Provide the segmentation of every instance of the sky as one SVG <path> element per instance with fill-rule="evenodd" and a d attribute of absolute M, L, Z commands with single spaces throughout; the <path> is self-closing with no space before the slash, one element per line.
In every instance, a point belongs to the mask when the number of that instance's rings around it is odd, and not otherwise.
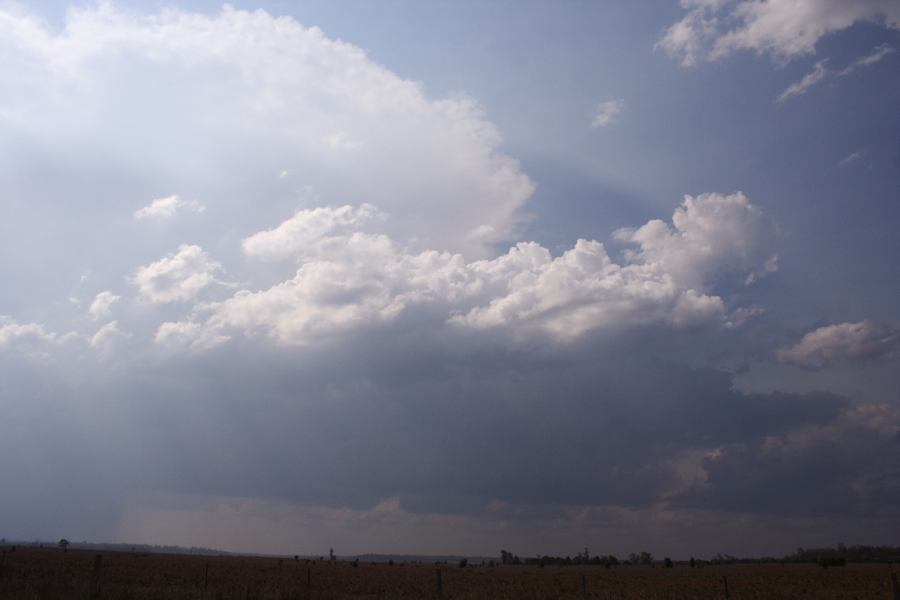
<path fill-rule="evenodd" d="M 65 2 L 0 3 L 0 535 L 8 539 L 60 539 L 202 546 L 245 552 L 350 556 L 363 553 L 517 555 L 651 552 L 656 556 L 781 555 L 803 546 L 899 543 L 900 491 L 900 6 L 894 0 L 740 0 L 413 2 Z"/>

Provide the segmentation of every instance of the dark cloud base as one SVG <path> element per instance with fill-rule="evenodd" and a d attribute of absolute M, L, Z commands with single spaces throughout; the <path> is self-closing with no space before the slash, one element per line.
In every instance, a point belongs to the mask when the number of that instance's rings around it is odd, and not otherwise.
<path fill-rule="evenodd" d="M 735 390 L 727 372 L 678 364 L 642 340 L 594 338 L 552 353 L 539 344 L 522 351 L 491 344 L 483 335 L 441 345 L 393 327 L 356 344 L 277 352 L 249 341 L 190 358 L 149 361 L 99 375 L 55 372 L 49 369 L 3 369 L 17 374 L 3 386 L 5 405 L 14 407 L 0 430 L 5 449 L 2 454 L 4 530 L 53 532 L 76 521 L 86 537 L 101 537 L 114 527 L 117 512 L 129 497 L 153 493 L 269 498 L 291 503 L 365 509 L 393 497 L 409 512 L 490 517 L 488 507 L 501 503 L 513 519 L 517 505 L 556 514 L 570 506 L 666 507 L 786 517 L 890 516 L 897 503 L 900 440 L 889 412 L 829 393 L 745 394 Z"/>

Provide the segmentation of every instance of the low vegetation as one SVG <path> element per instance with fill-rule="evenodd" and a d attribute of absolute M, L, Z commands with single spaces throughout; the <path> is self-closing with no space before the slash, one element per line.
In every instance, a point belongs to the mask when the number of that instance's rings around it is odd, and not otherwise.
<path fill-rule="evenodd" d="M 6 548 L 0 555 L 0 599 L 129 599 L 266 600 L 411 599 L 488 600 L 616 598 L 623 599 L 819 598 L 828 599 L 891 599 L 890 575 L 900 573 L 900 564 L 848 564 L 841 568 L 821 568 L 814 563 L 728 564 L 694 560 L 694 564 L 661 561 L 648 564 L 596 564 L 590 555 L 581 554 L 582 564 L 543 564 L 480 564 L 473 561 L 430 564 L 355 560 L 193 555 L 134 552 L 101 552 L 74 548 L 73 543 L 64 550 L 57 546 Z M 637 563 L 648 558 L 637 553 Z"/>

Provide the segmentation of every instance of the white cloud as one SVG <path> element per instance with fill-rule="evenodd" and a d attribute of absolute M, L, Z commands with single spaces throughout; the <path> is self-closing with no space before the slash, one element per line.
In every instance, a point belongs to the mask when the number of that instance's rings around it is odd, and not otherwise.
<path fill-rule="evenodd" d="M 138 286 L 141 295 L 154 303 L 166 303 L 191 300 L 204 288 L 214 283 L 218 283 L 217 274 L 223 271 L 222 266 L 198 246 L 182 244 L 176 252 L 148 265 L 140 267 L 132 279 L 132 283 Z"/>
<path fill-rule="evenodd" d="M 827 60 L 820 60 L 814 66 L 813 71 L 807 74 L 798 82 L 793 83 L 780 94 L 775 101 L 781 104 L 791 97 L 804 94 L 807 90 L 821 81 L 826 75 L 827 71 L 826 66 Z"/>
<path fill-rule="evenodd" d="M 446 326 L 474 329 L 507 328 L 520 333 L 539 331 L 559 340 L 570 340 L 592 329 L 660 323 L 683 327 L 714 323 L 733 327 L 750 314 L 745 311 L 730 318 L 724 301 L 708 291 L 721 273 L 734 272 L 749 280 L 777 268 L 769 251 L 770 224 L 742 193 L 730 195 L 708 194 L 687 198 L 673 216 L 673 226 L 655 220 L 638 229 L 617 232 L 618 239 L 638 246 L 626 253 L 626 263 L 615 263 L 600 242 L 581 240 L 557 258 L 537 243 L 520 243 L 498 258 L 469 262 L 460 254 L 433 251 L 415 252 L 403 248 L 386 235 L 355 230 L 378 222 L 378 212 L 372 206 L 306 209 L 300 211 L 277 227 L 246 238 L 243 248 L 249 256 L 265 259 L 293 259 L 301 262 L 294 277 L 262 291 L 243 290 L 227 300 L 202 307 L 210 313 L 207 321 L 165 325 L 157 334 L 157 340 L 189 345 L 200 339 L 223 341 L 231 333 L 260 333 L 288 344 L 304 344 L 378 323 L 390 322 L 418 307 Z"/>
<path fill-rule="evenodd" d="M 49 331 L 43 324 L 33 322 L 21 323 L 9 316 L 0 315 L 0 351 L 7 351 L 22 356 L 39 359 L 44 359 L 48 358 L 65 344 L 81 337 L 74 332 L 60 333 Z"/>
<path fill-rule="evenodd" d="M 845 167 L 843 166 L 848 166 L 857 162 L 865 156 L 866 152 L 865 150 L 859 150 L 851 153 L 838 162 L 838 166 Z"/>
<path fill-rule="evenodd" d="M 615 99 L 602 102 L 597 106 L 596 113 L 591 124 L 591 128 L 605 127 L 613 123 L 625 107 L 625 101 L 622 99 Z"/>
<path fill-rule="evenodd" d="M 900 334 L 895 330 L 877 326 L 868 321 L 854 322 L 821 327 L 808 333 L 796 344 L 778 351 L 777 356 L 780 361 L 813 368 L 820 368 L 834 363 L 896 356 L 900 355 Z"/>
<path fill-rule="evenodd" d="M 158 328 L 153 340 L 159 345 L 179 349 L 202 350 L 210 349 L 227 341 L 230 337 L 223 335 L 219 335 L 204 328 L 198 323 L 190 321 L 181 321 L 179 322 L 164 322 Z"/>
<path fill-rule="evenodd" d="M 686 0 L 682 0 L 681 5 L 689 11 L 686 16 L 669 27 L 657 43 L 656 47 L 663 48 L 671 57 L 679 57 L 682 66 L 688 67 L 693 66 L 703 57 L 709 43 L 716 35 L 718 20 L 714 15 L 720 3 L 691 2 Z"/>
<path fill-rule="evenodd" d="M 10 317 L 2 315 L 0 315 L 0 347 L 8 347 L 22 343 L 27 344 L 31 343 L 54 342 L 60 339 L 58 335 L 54 333 L 46 331 L 43 325 L 36 323 L 28 323 L 20 324 Z"/>
<path fill-rule="evenodd" d="M 873 52 L 853 62 L 839 73 L 840 76 L 846 76 L 860 68 L 871 66 L 895 51 L 895 49 L 885 44 L 883 44 L 873 49 Z"/>
<path fill-rule="evenodd" d="M 742 192 L 729 195 L 711 193 L 685 197 L 683 204 L 674 213 L 671 226 L 661 220 L 654 220 L 637 229 L 622 229 L 614 233 L 617 239 L 638 244 L 639 250 L 628 254 L 632 261 L 652 268 L 671 277 L 679 286 L 702 289 L 704 284 L 717 274 L 728 271 L 746 273 L 746 282 L 751 283 L 760 277 L 777 270 L 777 257 L 771 254 L 770 243 L 774 230 L 772 225 Z"/>
<path fill-rule="evenodd" d="M 900 29 L 900 5 L 894 0 L 860 0 L 850 1 L 820 0 L 740 0 L 736 2 L 704 2 L 682 1 L 682 5 L 688 12 L 682 19 L 668 28 L 657 44 L 687 67 L 702 59 L 715 60 L 726 56 L 737 50 L 749 50 L 769 54 L 781 61 L 789 60 L 797 56 L 814 53 L 816 45 L 822 37 L 861 22 L 881 23 L 890 28 Z"/>
<path fill-rule="evenodd" d="M 113 294 L 111 291 L 107 290 L 101 292 L 96 295 L 89 308 L 89 313 L 94 320 L 98 320 L 109 315 L 112 305 L 120 299 L 120 296 Z"/>
<path fill-rule="evenodd" d="M 798 82 L 791 84 L 775 101 L 781 103 L 794 96 L 803 94 L 810 88 L 829 76 L 831 72 L 826 68 L 827 58 L 817 62 L 811 72 L 806 75 Z M 837 72 L 835 76 L 842 77 L 847 76 L 856 70 L 876 63 L 895 50 L 891 47 L 884 45 L 874 48 L 872 53 L 855 61 L 841 71 Z"/>
<path fill-rule="evenodd" d="M 147 179 L 149 173 L 198 197 L 213 198 L 224 206 L 257 205 L 261 191 L 271 189 L 274 161 L 283 173 L 303 174 L 304 184 L 313 186 L 328 205 L 373 203 L 393 216 L 387 233 L 404 244 L 462 252 L 471 257 L 489 256 L 495 243 L 515 238 L 521 226 L 519 211 L 534 190 L 516 161 L 498 151 L 501 137 L 473 99 L 429 99 L 420 83 L 403 79 L 367 57 L 361 48 L 326 37 L 320 29 L 305 27 L 289 17 L 273 17 L 263 11 L 245 12 L 227 6 L 213 16 L 168 10 L 150 16 L 121 12 L 108 3 L 97 7 L 70 10 L 60 31 L 46 29 L 38 19 L 14 12 L 0 12 L 0 73 L 15 92 L 0 96 L 0 110 L 21 114 L 16 137 L 53 153 L 91 141 L 93 156 L 118 156 L 119 176 Z M 137 211 L 136 218 L 165 217 L 178 210 L 180 199 L 169 195 Z"/>
<path fill-rule="evenodd" d="M 196 200 L 184 201 L 177 195 L 172 195 L 166 197 L 155 199 L 149 205 L 137 210 L 134 214 L 135 219 L 152 219 L 163 220 L 172 218 L 179 212 L 191 212 L 197 214 L 205 212 L 205 206 Z"/>
<path fill-rule="evenodd" d="M 129 332 L 122 330 L 119 326 L 118 322 L 114 320 L 100 327 L 90 339 L 88 344 L 92 347 L 104 353 L 108 353 L 112 351 L 117 343 L 123 340 L 129 339 L 133 336 Z"/>
<path fill-rule="evenodd" d="M 356 208 L 348 205 L 336 208 L 320 208 L 299 211 L 290 219 L 283 222 L 276 228 L 254 234 L 243 241 L 243 251 L 249 256 L 265 260 L 277 260 L 289 257 L 302 258 L 308 256 L 317 256 L 336 251 L 342 246 L 347 235 L 374 221 L 384 221 L 386 217 L 370 204 L 364 204 Z"/>

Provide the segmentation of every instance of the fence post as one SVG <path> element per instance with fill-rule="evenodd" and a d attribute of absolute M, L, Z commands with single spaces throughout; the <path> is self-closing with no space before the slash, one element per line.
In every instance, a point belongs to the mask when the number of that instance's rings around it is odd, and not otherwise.
<path fill-rule="evenodd" d="M 898 584 L 897 575 L 895 572 L 892 572 L 890 576 L 891 580 L 892 600 L 900 600 L 900 584 Z"/>
<path fill-rule="evenodd" d="M 92 597 L 95 598 L 99 598 L 101 594 L 101 573 L 102 555 L 97 553 L 94 560 L 91 577 Z"/>
<path fill-rule="evenodd" d="M 582 595 L 584 600 L 588 599 L 587 598 L 587 586 L 586 575 L 582 575 Z"/>
<path fill-rule="evenodd" d="M 208 587 L 209 564 L 210 563 L 205 563 L 204 585 L 204 589 L 207 589 Z"/>
<path fill-rule="evenodd" d="M 442 574 L 441 570 L 439 567 L 436 571 L 436 590 L 437 598 L 439 599 L 443 598 Z"/>
<path fill-rule="evenodd" d="M 311 569 L 309 566 L 307 569 L 307 597 L 311 599 L 312 596 L 311 591 Z"/>

